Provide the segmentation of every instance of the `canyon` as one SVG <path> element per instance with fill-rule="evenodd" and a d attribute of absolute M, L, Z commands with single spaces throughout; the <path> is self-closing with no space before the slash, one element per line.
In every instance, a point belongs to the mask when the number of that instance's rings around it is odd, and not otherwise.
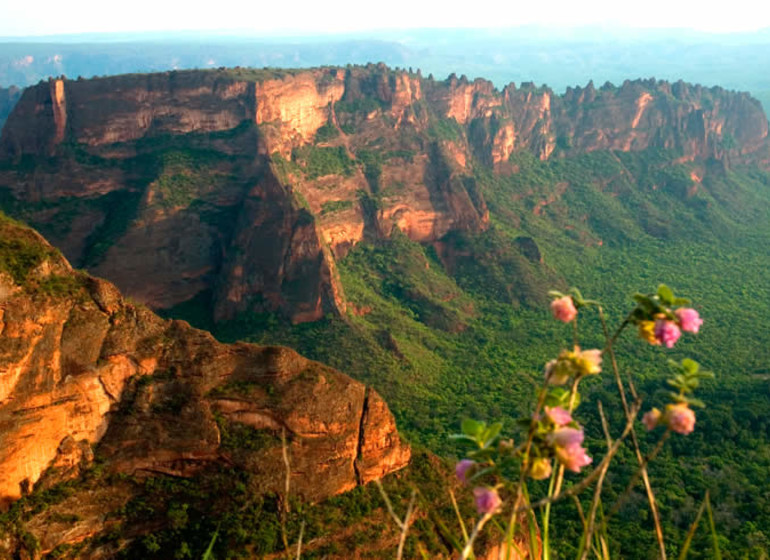
<path fill-rule="evenodd" d="M 526 382 L 488 374 L 508 369 L 533 340 L 512 314 L 498 324 L 480 314 L 500 312 L 491 301 L 525 308 L 530 293 L 541 306 L 548 287 L 567 285 L 557 266 L 560 248 L 586 259 L 614 245 L 622 251 L 639 239 L 663 244 L 693 225 L 723 233 L 734 207 L 753 218 L 752 200 L 730 171 L 750 169 L 758 186 L 769 168 L 768 123 L 758 102 L 745 93 L 652 79 L 567 89 L 564 95 L 527 83 L 496 89 L 491 82 L 452 75 L 442 82 L 414 72 L 373 65 L 284 71 L 241 68 L 128 75 L 86 80 L 53 79 L 23 90 L 0 135 L 0 210 L 34 226 L 42 235 L 0 216 L 0 498 L 6 508 L 26 508 L 23 528 L 0 541 L 0 552 L 25 550 L 25 537 L 46 553 L 87 542 L 93 558 L 114 558 L 116 548 L 99 549 L 107 534 L 152 550 L 143 537 L 157 530 L 174 530 L 174 517 L 159 521 L 151 515 L 174 501 L 153 503 L 151 497 L 199 486 L 209 492 L 184 502 L 192 510 L 243 492 L 264 497 L 269 519 L 285 508 L 284 493 L 314 504 L 338 495 L 370 496 L 366 483 L 396 472 L 401 481 L 438 459 L 432 456 L 407 469 L 413 450 L 400 437 L 384 394 L 405 429 L 440 438 L 472 398 L 502 390 L 508 407 Z M 268 317 L 260 332 L 271 336 L 286 324 L 306 353 L 367 381 L 366 385 L 284 347 L 223 343 L 175 318 L 183 308 L 202 312 L 213 327 Z M 35 504 L 67 488 L 50 509 Z M 217 502 L 217 514 L 225 518 L 232 504 Z M 291 458 L 287 490 L 285 448 Z M 365 523 L 383 524 L 376 511 Z M 190 521 L 186 534 L 202 531 Z M 482 377 L 503 380 L 503 389 Z"/>

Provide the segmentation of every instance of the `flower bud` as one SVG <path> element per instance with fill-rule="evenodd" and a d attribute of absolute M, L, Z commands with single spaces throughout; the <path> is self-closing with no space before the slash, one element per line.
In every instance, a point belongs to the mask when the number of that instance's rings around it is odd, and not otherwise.
<path fill-rule="evenodd" d="M 643 415 L 642 422 L 645 426 L 648 431 L 654 429 L 658 424 L 662 415 L 661 410 L 654 408 L 647 412 Z"/>
<path fill-rule="evenodd" d="M 601 372 L 602 350 L 596 349 L 581 351 L 576 346 L 575 351 L 575 364 L 578 371 L 581 375 L 586 375 L 597 374 Z"/>
<path fill-rule="evenodd" d="M 550 434 L 549 439 L 552 446 L 559 447 L 565 447 L 576 444 L 579 445 L 584 441 L 584 430 L 567 427 L 559 427 Z"/>
<path fill-rule="evenodd" d="M 552 470 L 552 465 L 550 459 L 544 458 L 536 458 L 532 462 L 530 470 L 530 475 L 533 479 L 538 480 L 542 480 L 547 478 L 551 476 Z"/>
<path fill-rule="evenodd" d="M 682 331 L 693 333 L 698 333 L 700 327 L 703 323 L 703 321 L 696 310 L 691 308 L 681 308 L 674 311 L 678 319 Z"/>
<path fill-rule="evenodd" d="M 550 407 L 546 406 L 544 410 L 546 418 L 550 420 L 554 424 L 558 427 L 562 427 L 565 426 L 573 421 L 570 413 L 566 410 L 560 407 Z"/>
<path fill-rule="evenodd" d="M 641 321 L 638 325 L 638 331 L 639 337 L 647 342 L 652 345 L 660 345 L 661 343 L 658 339 L 655 334 L 655 321 Z"/>
<path fill-rule="evenodd" d="M 556 319 L 566 323 L 570 322 L 577 316 L 577 310 L 571 296 L 567 295 L 560 298 L 556 299 L 551 302 L 551 310 L 553 315 Z"/>
<path fill-rule="evenodd" d="M 573 472 L 579 473 L 581 468 L 591 464 L 592 458 L 588 456 L 585 449 L 578 443 L 573 443 L 563 447 L 556 448 L 555 453 L 557 458 L 565 467 L 567 469 Z"/>
<path fill-rule="evenodd" d="M 672 348 L 681 335 L 681 331 L 679 327 L 675 322 L 663 319 L 657 319 L 655 322 L 654 333 L 657 340 L 668 348 Z"/>
<path fill-rule="evenodd" d="M 675 432 L 684 435 L 688 435 L 693 431 L 696 418 L 693 410 L 689 408 L 687 403 L 667 404 L 665 417 L 668 427 Z"/>
<path fill-rule="evenodd" d="M 501 508 L 502 502 L 496 490 L 491 488 L 481 487 L 477 487 L 473 490 L 475 505 L 479 514 L 492 514 L 497 512 Z"/>
<path fill-rule="evenodd" d="M 455 471 L 456 476 L 461 483 L 466 484 L 468 483 L 468 472 L 476 465 L 475 461 L 468 459 L 463 459 L 456 464 Z"/>

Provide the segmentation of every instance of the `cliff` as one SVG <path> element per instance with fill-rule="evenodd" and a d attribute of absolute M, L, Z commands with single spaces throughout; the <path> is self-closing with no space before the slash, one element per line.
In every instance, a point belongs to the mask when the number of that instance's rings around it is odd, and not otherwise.
<path fill-rule="evenodd" d="M 406 466 L 411 451 L 399 438 L 392 415 L 377 393 L 340 373 L 281 347 L 262 347 L 246 344 L 226 345 L 180 321 L 164 321 L 145 308 L 129 303 L 111 283 L 72 270 L 67 261 L 35 232 L 0 216 L 0 504 L 6 505 L 24 495 L 79 475 L 93 462 L 95 450 L 106 472 L 142 478 L 164 475 L 185 478 L 219 467 L 250 472 L 261 492 L 283 492 L 285 483 L 282 436 L 287 439 L 292 494 L 313 501 L 346 491 Z M 49 549 L 58 544 L 83 538 L 76 526 L 73 533 L 49 534 L 41 527 Z M 118 486 L 106 489 L 127 500 Z"/>
<path fill-rule="evenodd" d="M 21 90 L 14 86 L 7 88 L 0 87 L 0 130 L 1 132 L 7 118 L 21 95 Z"/>
<path fill-rule="evenodd" d="M 654 80 L 627 81 L 623 85 L 568 89 L 564 96 L 527 84 L 496 90 L 490 82 L 453 77 L 441 82 L 378 65 L 287 71 L 239 69 L 122 76 L 90 80 L 53 80 L 25 90 L 0 137 L 0 190 L 5 189 L 6 210 L 18 209 L 76 264 L 114 281 L 125 293 L 158 310 L 195 300 L 206 302 L 215 320 L 229 320 L 251 312 L 278 312 L 298 323 L 345 312 L 344 291 L 337 278 L 335 261 L 363 239 L 386 238 L 397 227 L 413 240 L 443 248 L 447 234 L 483 232 L 489 225 L 486 197 L 475 181 L 480 168 L 507 175 L 518 171 L 509 158 L 518 152 L 529 152 L 543 160 L 600 150 L 639 151 L 651 148 L 670 151 L 680 162 L 716 160 L 726 164 L 767 159 L 767 121 L 758 102 L 746 94 Z"/>

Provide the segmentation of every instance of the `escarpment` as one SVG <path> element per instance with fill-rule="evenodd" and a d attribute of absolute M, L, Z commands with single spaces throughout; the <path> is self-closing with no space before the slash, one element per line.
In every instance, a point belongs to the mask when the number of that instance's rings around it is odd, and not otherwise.
<path fill-rule="evenodd" d="M 324 365 L 307 360 L 288 348 L 220 344 L 208 333 L 191 328 L 186 322 L 162 320 L 146 308 L 129 303 L 111 283 L 72 270 L 65 259 L 33 231 L 0 217 L 0 502 L 6 505 L 31 491 L 77 475 L 93 461 L 92 447 L 96 447 L 103 466 L 110 472 L 142 477 L 162 474 L 185 478 L 217 465 L 250 471 L 265 492 L 282 492 L 286 478 L 281 437 L 287 442 L 292 494 L 315 500 L 342 493 L 407 465 L 411 450 L 399 438 L 391 412 L 375 392 Z"/>
<path fill-rule="evenodd" d="M 570 88 L 563 96 L 531 84 L 509 85 L 499 91 L 489 81 L 451 77 L 442 82 L 379 65 L 290 71 L 237 69 L 120 76 L 89 80 L 52 80 L 26 90 L 7 121 L 0 143 L 0 186 L 6 211 L 19 214 L 42 231 L 73 262 L 113 281 L 127 294 L 156 309 L 167 309 L 192 300 L 205 302 L 215 320 L 229 320 L 250 312 L 276 312 L 298 323 L 344 312 L 347 305 L 334 263 L 360 241 L 388 238 L 396 227 L 417 242 L 441 245 L 448 234 L 484 232 L 490 225 L 486 199 L 475 178 L 481 168 L 500 174 L 516 173 L 514 155 L 524 151 L 544 160 L 603 150 L 621 151 L 668 150 L 681 162 L 716 160 L 726 164 L 749 160 L 766 161 L 768 125 L 759 103 L 745 94 L 686 84 L 647 80 L 628 81 L 619 86 Z"/>

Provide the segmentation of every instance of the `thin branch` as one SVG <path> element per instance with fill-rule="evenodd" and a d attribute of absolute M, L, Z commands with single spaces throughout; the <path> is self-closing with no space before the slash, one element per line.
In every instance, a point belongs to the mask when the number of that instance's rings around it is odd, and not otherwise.
<path fill-rule="evenodd" d="M 609 467 L 609 462 L 605 462 L 602 467 L 597 483 L 585 531 L 585 540 L 581 546 L 582 550 L 582 554 L 579 560 L 586 560 L 588 554 L 592 547 L 592 540 L 596 515 L 597 510 L 601 499 L 601 493 L 605 476 Z M 607 441 L 608 453 L 612 448 L 612 440 L 610 435 L 606 417 L 604 413 L 601 401 L 598 401 L 598 408 L 601 419 L 603 430 Z"/>
<path fill-rule="evenodd" d="M 585 532 L 587 522 L 582 506 L 577 496 L 572 496 L 573 501 L 575 505 L 579 515 L 583 529 Z"/>
<path fill-rule="evenodd" d="M 655 496 L 652 488 L 633 424 L 636 413 L 632 416 L 628 404 L 613 347 L 614 342 L 624 326 L 628 324 L 629 318 L 627 318 L 612 338 L 609 337 L 609 333 L 601 305 L 598 309 L 603 331 L 608 342 L 605 351 L 609 354 L 613 371 L 620 396 L 623 409 L 627 419 L 631 424 L 631 438 L 637 460 L 640 466 L 640 471 L 647 495 L 655 527 L 657 541 L 659 546 L 660 560 L 667 560 L 664 538 Z"/>
<path fill-rule="evenodd" d="M 466 544 L 462 552 L 461 556 L 461 560 L 467 560 L 473 553 L 473 544 L 475 540 L 478 536 L 481 530 L 488 521 L 493 517 L 494 513 L 487 513 L 482 516 L 474 527 L 469 540 Z"/>
<path fill-rule="evenodd" d="M 290 512 L 289 496 L 290 494 L 290 481 L 291 473 L 287 442 L 286 441 L 286 437 L 285 428 L 282 427 L 281 434 L 282 454 L 285 467 L 285 486 L 284 490 L 285 500 L 285 509 L 286 513 Z"/>
<path fill-rule="evenodd" d="M 383 487 L 380 480 L 374 480 L 386 505 L 387 510 L 399 529 L 404 530 L 404 524 L 394 511 L 392 504 Z"/>
<path fill-rule="evenodd" d="M 290 485 L 290 478 L 291 472 L 286 439 L 285 428 L 282 426 L 281 434 L 282 454 L 286 472 L 285 483 L 285 490 L 281 512 L 281 535 L 285 551 L 288 559 L 291 560 L 289 549 L 288 536 L 287 537 L 286 524 L 287 516 L 290 511 L 289 497 Z"/>
<path fill-rule="evenodd" d="M 412 494 L 402 526 L 397 554 L 397 560 L 402 560 L 403 555 L 403 551 L 405 544 L 408 531 L 411 524 L 414 511 L 414 507 L 417 491 L 413 489 Z"/>
<path fill-rule="evenodd" d="M 453 507 L 457 517 L 464 538 L 464 542 L 467 543 L 469 538 L 465 524 L 460 513 L 458 505 L 453 491 L 449 488 L 449 492 Z"/>
<path fill-rule="evenodd" d="M 301 556 L 302 543 L 305 526 L 305 521 L 303 520 L 301 524 L 298 540 L 297 544 L 296 555 L 296 560 L 300 560 Z"/>

